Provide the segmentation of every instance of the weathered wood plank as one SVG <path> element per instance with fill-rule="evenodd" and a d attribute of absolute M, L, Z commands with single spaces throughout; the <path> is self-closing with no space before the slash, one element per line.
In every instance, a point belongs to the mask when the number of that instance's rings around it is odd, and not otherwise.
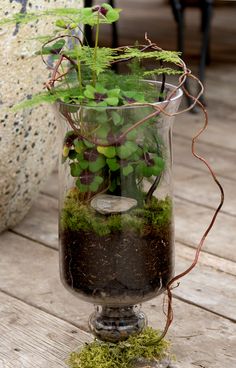
<path fill-rule="evenodd" d="M 213 255 L 206 252 L 202 252 L 200 256 L 200 264 L 221 272 L 227 273 L 234 276 L 236 275 L 236 263 L 233 261 L 218 257 L 218 256 Z M 188 261 L 188 265 L 194 258 L 194 257 L 196 250 L 190 247 L 180 243 L 176 242 L 175 252 L 179 257 L 183 258 Z"/>
<path fill-rule="evenodd" d="M 0 288 L 5 291 L 14 295 L 33 305 L 68 321 L 82 328 L 87 330 L 87 318 L 93 309 L 92 305 L 86 303 L 68 293 L 59 282 L 56 251 L 33 243 L 11 233 L 6 233 L 1 236 L 0 279 Z M 19 352 L 15 352 L 13 348 L 20 348 L 25 359 L 24 368 L 38 367 L 42 368 L 58 366 L 62 366 L 68 352 L 84 341 L 77 329 L 58 319 L 29 307 L 24 308 L 20 302 L 20 307 L 10 307 L 11 302 L 7 303 L 2 299 L 0 293 L 0 301 L 6 305 L 5 311 L 9 317 L 1 321 L 0 330 L 0 340 L 4 342 L 4 348 L 1 359 L 12 359 L 15 364 L 20 362 Z M 208 368 L 220 368 L 234 365 L 235 359 L 233 352 L 236 344 L 235 337 L 236 327 L 232 322 L 201 309 L 174 299 L 175 321 L 168 335 L 173 342 L 173 352 L 177 357 L 177 367 L 186 368 L 193 366 L 204 366 Z M 162 298 L 158 297 L 144 304 L 143 309 L 147 313 L 150 324 L 156 328 L 162 328 L 164 321 L 162 309 Z M 191 289 L 199 288 L 203 285 L 192 284 Z M 218 281 L 214 272 L 208 276 Z M 51 365 L 44 363 L 44 359 L 48 362 L 55 359 Z M 202 292 L 207 292 L 208 285 L 206 285 Z M 13 318 L 11 327 L 9 327 L 12 316 L 17 318 Z M 228 307 L 225 299 L 224 310 Z M 74 331 L 78 331 L 75 337 L 73 341 Z M 15 368 L 15 365 L 9 365 L 10 368 Z M 12 350 L 16 355 L 9 354 Z M 187 288 L 187 282 L 182 287 Z M 57 355 L 56 360 L 53 354 Z M 32 342 L 29 346 L 28 341 Z"/>
<path fill-rule="evenodd" d="M 11 233 L 5 233 L 0 239 L 1 249 L 0 272 L 0 289 L 20 297 L 22 299 L 32 303 L 56 314 L 61 310 L 60 317 L 64 316 L 67 320 L 67 301 L 69 296 L 62 286 L 59 280 L 58 259 L 58 253 L 53 250 L 24 239 Z M 195 303 L 207 309 L 209 309 L 228 318 L 234 319 L 236 306 L 236 291 L 234 287 L 234 276 L 218 271 L 213 268 L 200 263 L 198 270 L 186 278 L 183 282 L 185 289 L 180 288 L 176 290 L 177 295 L 183 297 L 186 301 Z M 188 252 L 188 257 L 184 256 L 185 249 L 179 244 L 177 244 L 176 268 L 178 272 L 187 268 L 190 263 L 190 257 Z M 77 311 L 81 306 L 80 301 L 72 296 Z M 222 312 L 222 303 L 226 306 Z M 37 278 L 37 286 L 34 284 Z M 204 280 L 208 282 L 204 286 Z M 15 282 L 17 276 L 18 283 Z M 11 271 L 11 277 L 8 276 Z M 200 288 L 203 291 L 199 292 Z"/>
<path fill-rule="evenodd" d="M 223 148 L 227 150 L 231 150 L 235 152 L 235 142 L 236 128 L 235 121 L 229 117 L 220 119 L 217 115 L 211 117 L 211 122 L 209 125 L 207 130 L 201 135 L 201 139 L 199 139 L 201 142 L 210 143 L 215 146 Z M 182 136 L 188 138 L 192 138 L 200 129 L 203 125 L 202 115 L 200 114 L 195 115 L 187 114 L 176 117 L 176 122 L 174 125 L 174 133 Z M 225 131 L 230 133 L 228 134 L 224 134 Z"/>
<path fill-rule="evenodd" d="M 194 247 L 198 244 L 203 234 L 211 220 L 214 211 L 208 209 L 176 198 L 175 201 L 175 219 L 176 237 L 177 241 L 181 242 Z M 220 213 L 217 218 L 216 223 L 206 240 L 204 246 L 204 250 L 210 253 L 236 262 L 235 243 L 235 238 L 236 218 Z"/>
<path fill-rule="evenodd" d="M 15 226 L 13 231 L 26 237 L 31 239 L 36 240 L 54 248 L 58 248 L 58 200 L 54 198 L 41 194 L 37 197 L 37 201 L 33 205 L 31 209 L 22 222 Z"/>
<path fill-rule="evenodd" d="M 185 300 L 205 308 L 221 315 L 225 316 L 223 309 L 227 308 L 227 317 L 230 318 L 236 322 L 236 296 L 235 279 L 236 273 L 234 276 L 219 272 L 212 268 L 204 266 L 200 261 L 195 269 L 185 277 L 180 280 L 180 286 L 174 290 L 174 295 L 178 296 Z M 180 244 L 177 244 L 178 252 L 176 258 L 176 273 L 182 272 L 188 268 L 192 262 L 194 258 L 187 260 L 183 257 L 179 255 L 183 250 Z"/>
<path fill-rule="evenodd" d="M 217 208 L 220 202 L 220 192 L 218 187 L 211 176 L 209 172 L 207 173 L 190 168 L 183 165 L 176 164 L 174 170 L 174 192 L 176 196 L 184 200 L 187 200 L 197 204 L 213 208 Z M 218 176 L 218 180 L 219 180 L 224 189 L 225 195 L 225 199 L 222 211 L 227 214 L 234 216 L 236 216 L 236 190 L 234 181 L 226 178 L 222 178 Z"/>
<path fill-rule="evenodd" d="M 67 367 L 65 361 L 68 357 L 69 352 L 75 349 L 91 339 L 89 335 L 70 324 L 18 300 L 4 294 L 0 291 L 0 367 L 5 368 L 14 368 L 18 367 L 31 368 L 49 368 Z"/>
<path fill-rule="evenodd" d="M 232 169 L 234 167 L 236 158 L 236 152 L 219 147 L 213 146 L 210 144 L 199 141 L 196 145 L 196 149 L 201 155 L 207 159 L 216 173 L 221 177 L 225 177 L 230 178 L 234 180 L 236 179 L 236 170 Z M 183 137 L 179 135 L 174 135 L 173 141 L 174 147 L 174 168 L 176 164 L 181 164 L 191 168 L 200 170 L 206 172 L 207 168 L 198 160 L 191 154 L 191 139 Z"/>
<path fill-rule="evenodd" d="M 217 316 L 188 304 L 182 304 L 175 299 L 173 305 L 175 318 L 168 334 L 173 344 L 173 352 L 176 356 L 177 360 L 177 368 L 189 367 L 211 368 L 233 367 L 236 363 L 235 351 L 236 349 L 236 328 L 234 323 L 224 323 L 227 321 Z M 163 326 L 163 316 L 161 312 L 162 307 L 160 302 L 157 298 L 143 305 L 144 312 L 148 315 L 150 324 L 156 328 Z"/>

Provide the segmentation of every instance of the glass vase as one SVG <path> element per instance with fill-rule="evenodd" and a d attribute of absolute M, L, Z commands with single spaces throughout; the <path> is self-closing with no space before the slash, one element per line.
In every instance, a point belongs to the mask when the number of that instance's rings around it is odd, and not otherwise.
<path fill-rule="evenodd" d="M 58 103 L 60 119 L 61 149 L 59 176 L 60 186 L 60 269 L 61 279 L 66 288 L 82 299 L 95 305 L 95 312 L 89 317 L 89 326 L 94 335 L 102 340 L 115 342 L 126 339 L 129 335 L 141 332 L 146 324 L 146 318 L 138 305 L 157 296 L 163 292 L 174 273 L 174 228 L 172 190 L 172 127 L 173 119 L 170 115 L 177 111 L 182 95 L 181 89 L 174 92 L 174 86 L 166 84 L 166 95 L 174 93 L 170 100 L 156 103 L 166 114 L 149 105 L 132 104 L 119 107 L 93 106 L 89 107 L 62 103 Z M 159 91 L 160 83 L 146 81 L 147 89 L 151 85 Z"/>

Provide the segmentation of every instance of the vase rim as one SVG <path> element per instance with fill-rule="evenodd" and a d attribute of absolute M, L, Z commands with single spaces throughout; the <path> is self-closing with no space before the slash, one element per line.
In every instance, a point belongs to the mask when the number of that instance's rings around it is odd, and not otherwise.
<path fill-rule="evenodd" d="M 175 90 L 176 90 L 174 94 L 169 101 L 168 99 L 167 99 L 163 101 L 152 103 L 142 103 L 130 104 L 118 106 L 91 106 L 80 104 L 75 104 L 58 101 L 59 105 L 78 108 L 89 109 L 93 109 L 110 110 L 117 110 L 137 108 L 141 107 L 156 106 L 175 102 L 183 97 L 183 92 L 181 88 L 178 88 L 174 85 L 169 83 L 165 83 L 165 88 L 171 92 Z M 144 82 L 148 82 L 146 83 L 161 85 L 162 83 L 163 82 L 152 80 L 141 80 Z"/>

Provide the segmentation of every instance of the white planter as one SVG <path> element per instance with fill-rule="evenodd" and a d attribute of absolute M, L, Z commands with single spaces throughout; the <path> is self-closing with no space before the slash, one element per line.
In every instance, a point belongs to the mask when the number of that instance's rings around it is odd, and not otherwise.
<path fill-rule="evenodd" d="M 0 46 L 1 50 L 0 67 L 0 185 L 0 231 L 16 225 L 26 214 L 44 182 L 54 167 L 57 155 L 57 148 L 56 133 L 57 125 L 53 113 L 50 108 L 45 106 L 17 113 L 10 112 L 8 108 L 34 93 L 41 91 L 46 77 L 45 67 L 39 57 L 34 57 L 33 53 L 37 48 L 38 42 L 29 40 L 36 36 L 47 33 L 50 29 L 50 22 L 48 18 L 45 24 L 45 19 L 33 25 L 19 26 L 13 26 L 0 29 Z M 52 7 L 78 7 L 82 4 L 76 0 L 58 0 L 50 4 L 45 0 L 36 0 L 31 3 L 27 0 L 1 0 L 0 18 L 19 12 L 25 12 Z"/>

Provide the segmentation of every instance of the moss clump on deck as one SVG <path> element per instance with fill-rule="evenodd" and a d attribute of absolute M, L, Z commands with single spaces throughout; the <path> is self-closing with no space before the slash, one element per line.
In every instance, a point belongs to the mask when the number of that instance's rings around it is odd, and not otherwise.
<path fill-rule="evenodd" d="M 115 214 L 108 216 L 100 215 L 90 206 L 79 200 L 77 190 L 72 188 L 65 200 L 61 218 L 62 229 L 69 229 L 75 231 L 93 232 L 99 236 L 105 236 L 114 233 L 127 230 L 128 231 L 132 230 L 142 235 L 147 234 L 149 230 L 152 231 L 163 229 L 163 227 L 171 225 L 172 205 L 171 199 L 167 197 L 163 200 L 159 200 L 153 197 L 149 204 L 146 204 L 141 208 L 134 209 L 124 214 Z"/>
<path fill-rule="evenodd" d="M 143 332 L 135 336 L 131 336 L 125 341 L 120 342 L 116 344 L 103 342 L 97 340 L 84 346 L 81 351 L 71 353 L 68 363 L 70 368 L 132 368 L 136 360 L 140 358 L 144 358 L 148 360 L 155 360 L 160 361 L 169 356 L 169 342 L 163 339 L 161 341 L 159 332 L 150 327 L 146 327 Z"/>

